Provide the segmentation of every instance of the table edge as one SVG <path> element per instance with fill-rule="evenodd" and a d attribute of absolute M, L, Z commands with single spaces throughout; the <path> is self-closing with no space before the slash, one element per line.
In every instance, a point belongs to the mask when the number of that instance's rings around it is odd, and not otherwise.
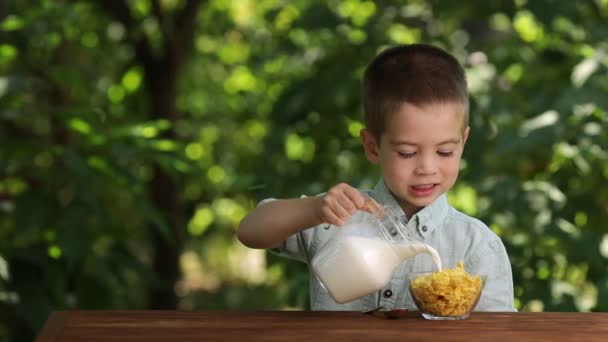
<path fill-rule="evenodd" d="M 68 311 L 54 311 L 47 320 L 35 342 L 49 342 L 58 341 L 58 338 L 63 331 L 65 327 L 65 322 L 67 317 Z"/>

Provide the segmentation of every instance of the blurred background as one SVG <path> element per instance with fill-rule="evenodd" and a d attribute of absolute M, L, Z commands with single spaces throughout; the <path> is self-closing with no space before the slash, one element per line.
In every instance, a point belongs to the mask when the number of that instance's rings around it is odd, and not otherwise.
<path fill-rule="evenodd" d="M 372 188 L 380 174 L 365 161 L 358 137 L 362 124 L 360 82 L 363 68 L 381 49 L 394 44 L 423 42 L 435 44 L 453 53 L 465 65 L 471 93 L 471 135 L 465 151 L 460 180 L 448 197 L 453 206 L 486 222 L 504 241 L 512 261 L 517 309 L 524 311 L 608 311 L 608 134 L 608 0 L 502 1 L 229 0 L 9 0 L 0 2 L 0 341 L 32 341 L 53 309 L 175 309 L 186 310 L 309 309 L 307 265 L 244 247 L 234 237 L 239 222 L 262 198 L 315 195 L 341 180 L 362 188 Z"/>

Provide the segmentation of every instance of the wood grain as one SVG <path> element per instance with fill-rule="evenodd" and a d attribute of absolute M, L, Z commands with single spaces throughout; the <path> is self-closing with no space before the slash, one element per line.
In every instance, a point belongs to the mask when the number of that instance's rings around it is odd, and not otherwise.
<path fill-rule="evenodd" d="M 65 325 L 66 317 L 69 313 L 65 311 L 59 311 L 53 313 L 50 317 L 45 324 L 41 333 L 36 340 L 36 342 L 43 342 L 60 341 L 60 335 Z"/>
<path fill-rule="evenodd" d="M 306 340 L 318 342 L 327 340 L 338 341 L 398 340 L 409 341 L 542 341 L 546 340 L 573 341 L 608 341 L 608 313 L 489 313 L 475 312 L 468 319 L 459 321 L 427 321 L 413 311 L 398 319 L 387 319 L 380 315 L 367 315 L 357 312 L 268 311 L 59 311 L 53 313 L 38 338 L 37 342 L 66 341 L 239 341 L 301 341 Z"/>

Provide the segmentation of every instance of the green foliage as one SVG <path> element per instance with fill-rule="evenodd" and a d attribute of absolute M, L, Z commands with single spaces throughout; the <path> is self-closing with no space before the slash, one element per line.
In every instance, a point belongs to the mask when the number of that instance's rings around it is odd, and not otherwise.
<path fill-rule="evenodd" d="M 608 123 L 607 89 L 608 46 L 606 42 L 608 9 L 607 1 L 490 1 L 465 3 L 440 1 L 285 1 L 273 0 L 207 1 L 198 9 L 191 50 L 186 50 L 174 84 L 168 80 L 160 93 L 175 94 L 175 115 L 154 114 L 160 102 L 150 86 L 151 77 L 172 75 L 164 53 L 175 44 L 189 44 L 180 33 L 179 13 L 195 1 L 124 1 L 133 20 L 129 26 L 104 8 L 103 1 L 10 1 L 0 22 L 0 220 L 0 339 L 32 340 L 52 310 L 75 308 L 88 309 L 147 308 L 150 292 L 166 279 L 151 266 L 158 249 L 153 236 L 160 236 L 175 247 L 176 230 L 186 237 L 180 255 L 181 279 L 174 285 L 181 309 L 308 308 L 306 265 L 245 248 L 233 238 L 239 221 L 261 199 L 315 194 L 342 180 L 361 187 L 373 186 L 379 173 L 364 159 L 357 132 L 361 127 L 360 82 L 363 67 L 382 48 L 391 44 L 421 42 L 434 43 L 454 53 L 466 67 L 471 93 L 471 135 L 466 147 L 461 177 L 449 200 L 457 207 L 480 218 L 503 238 L 511 258 L 519 310 L 608 311 L 608 237 L 603 225 L 608 212 L 608 138 L 602 134 Z M 169 175 L 181 211 L 170 211 L 151 196 L 150 186 L 164 174 Z M 149 44 L 151 55 L 161 68 L 142 63 L 141 37 Z"/>

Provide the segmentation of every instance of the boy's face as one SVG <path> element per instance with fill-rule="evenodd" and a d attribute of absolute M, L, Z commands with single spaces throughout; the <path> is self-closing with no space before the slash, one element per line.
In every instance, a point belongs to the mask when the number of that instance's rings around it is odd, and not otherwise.
<path fill-rule="evenodd" d="M 361 134 L 367 157 L 370 162 L 381 165 L 384 181 L 407 215 L 409 217 L 432 202 L 439 196 L 449 190 L 454 184 L 457 178 L 464 145 L 469 133 L 469 127 L 463 128 L 463 106 L 456 103 L 433 103 L 420 107 L 405 103 L 393 114 L 388 119 L 385 131 L 379 142 L 365 129 Z"/>

